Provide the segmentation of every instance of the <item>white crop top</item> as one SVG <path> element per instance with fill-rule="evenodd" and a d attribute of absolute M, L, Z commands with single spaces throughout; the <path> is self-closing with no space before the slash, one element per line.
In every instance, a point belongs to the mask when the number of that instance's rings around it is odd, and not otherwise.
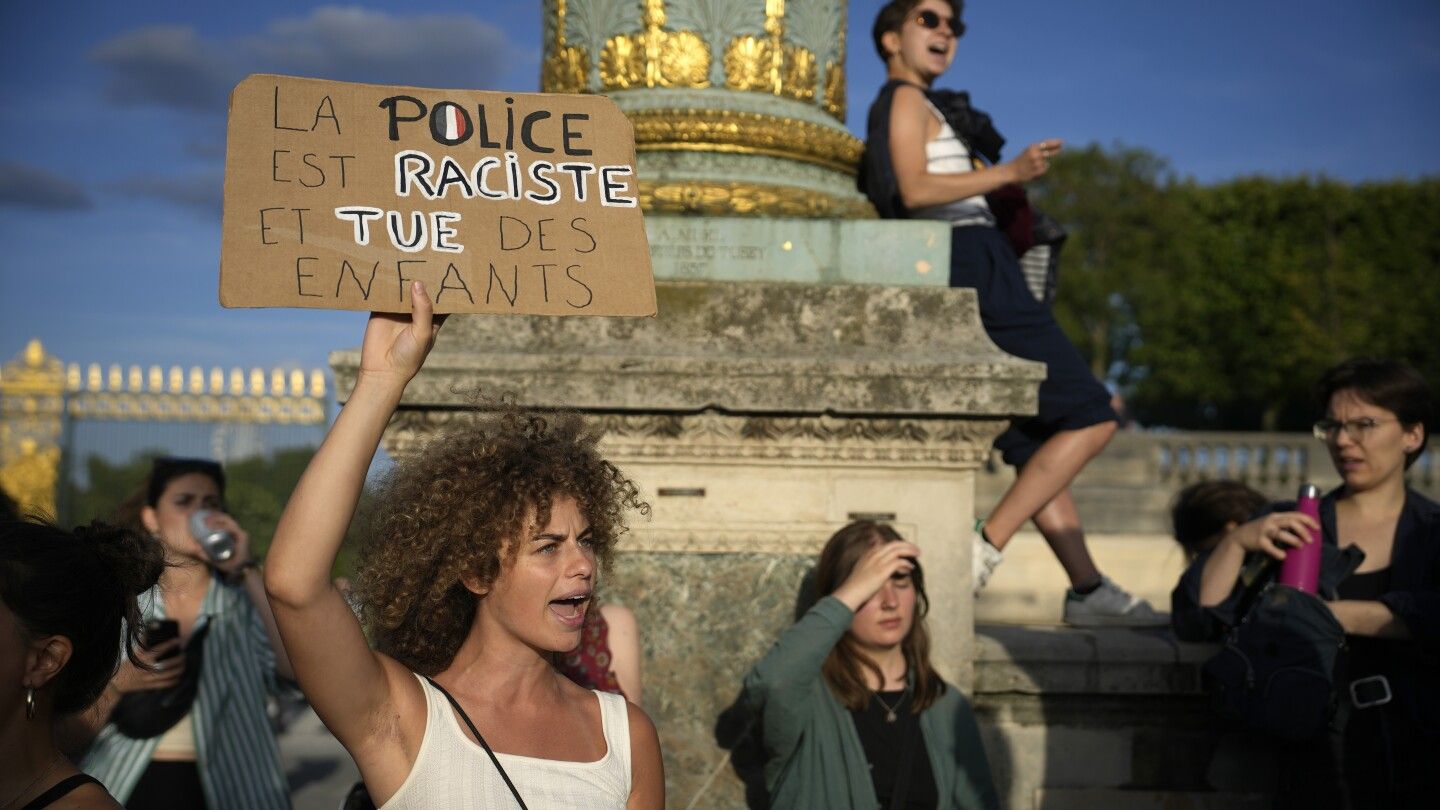
<path fill-rule="evenodd" d="M 427 723 L 419 754 L 406 780 L 380 810 L 487 810 L 519 807 L 485 750 L 469 738 L 445 696 L 417 674 L 426 699 Z M 592 690 L 599 701 L 607 753 L 600 760 L 586 763 L 548 760 L 495 752 L 530 810 L 625 810 L 631 790 L 631 757 L 626 700 L 621 696 Z"/>
<path fill-rule="evenodd" d="M 956 174 L 972 171 L 974 167 L 970 153 L 941 113 L 929 100 L 925 99 L 927 105 L 940 122 L 941 126 L 936 138 L 926 143 L 927 171 L 932 174 Z M 953 225 L 995 225 L 995 219 L 983 195 L 976 195 L 948 203 L 912 210 L 910 216 L 917 219 L 934 219 L 949 222 Z"/>

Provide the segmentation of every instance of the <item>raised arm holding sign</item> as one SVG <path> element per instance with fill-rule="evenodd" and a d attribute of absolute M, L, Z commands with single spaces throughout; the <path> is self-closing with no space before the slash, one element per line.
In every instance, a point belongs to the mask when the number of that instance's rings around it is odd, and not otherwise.
<path fill-rule="evenodd" d="M 633 134 L 629 121 L 609 100 L 599 96 L 503 93 L 368 85 L 255 74 L 240 83 L 231 97 L 224 202 L 220 299 L 229 307 L 300 307 L 398 312 L 409 311 L 409 283 L 420 280 L 433 293 L 436 312 L 654 316 L 656 309 L 648 249 L 636 188 Z"/>

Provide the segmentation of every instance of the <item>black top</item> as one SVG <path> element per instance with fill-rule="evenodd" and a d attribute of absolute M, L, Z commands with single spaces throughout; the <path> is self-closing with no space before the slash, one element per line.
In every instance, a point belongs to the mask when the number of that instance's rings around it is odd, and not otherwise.
<path fill-rule="evenodd" d="M 62 780 L 21 808 L 21 810 L 37 810 L 48 807 L 73 791 L 87 784 L 101 785 L 101 783 L 93 777 L 84 773 L 79 773 Z"/>
<path fill-rule="evenodd" d="M 911 737 L 909 786 L 904 807 L 910 810 L 932 810 L 938 806 L 939 799 L 932 769 L 923 740 L 918 714 L 913 713 L 911 702 L 913 696 L 908 690 L 880 691 L 867 704 L 863 710 L 851 712 L 871 773 L 880 807 L 884 810 L 889 809 L 906 737 Z M 892 723 L 887 721 L 888 706 L 895 707 L 896 720 Z"/>
<path fill-rule="evenodd" d="M 1363 557 L 1355 545 L 1339 550 L 1335 503 L 1343 491 L 1338 489 L 1321 499 L 1322 559 L 1319 594 L 1323 598 L 1371 599 L 1387 606 L 1409 631 L 1410 639 L 1402 640 L 1346 636 L 1350 649 L 1348 679 L 1384 674 L 1393 690 L 1399 723 L 1415 725 L 1433 738 L 1440 738 L 1440 506 L 1410 489 L 1396 527 L 1389 569 L 1357 576 L 1352 573 Z M 1252 583 L 1239 582 L 1225 602 L 1210 608 L 1199 607 L 1199 583 L 1209 551 L 1194 560 L 1172 593 L 1172 626 L 1179 638 L 1189 641 L 1217 641 L 1245 615 L 1247 600 L 1272 580 L 1280 566 L 1267 564 Z M 1294 503 L 1277 503 L 1261 512 L 1292 511 Z"/>
<path fill-rule="evenodd" d="M 1340 582 L 1336 589 L 1338 598 L 1344 600 L 1361 600 L 1378 601 L 1390 588 L 1391 572 L 1389 568 L 1385 568 L 1365 573 L 1355 573 Z"/>

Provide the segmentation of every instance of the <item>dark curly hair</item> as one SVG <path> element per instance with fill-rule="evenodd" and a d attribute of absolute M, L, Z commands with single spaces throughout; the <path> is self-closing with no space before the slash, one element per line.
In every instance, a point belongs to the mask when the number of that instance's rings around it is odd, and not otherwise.
<path fill-rule="evenodd" d="M 1226 530 L 1228 523 L 1242 524 L 1254 518 L 1269 502 L 1266 496 L 1241 482 L 1228 480 L 1199 481 L 1177 492 L 1171 507 L 1171 517 L 1174 537 L 1184 550 L 1187 559 L 1193 559 L 1201 552 L 1214 546 Z"/>
<path fill-rule="evenodd" d="M 435 674 L 449 665 L 474 621 L 478 598 L 463 584 L 463 577 L 473 574 L 484 586 L 493 583 L 504 565 L 513 562 L 520 544 L 504 542 L 548 521 L 555 496 L 573 496 L 589 524 L 594 551 L 602 570 L 608 569 L 618 537 L 625 532 L 624 513 L 627 508 L 649 514 L 635 485 L 597 451 L 602 432 L 589 428 L 579 414 L 527 412 L 505 401 L 486 412 L 476 411 L 474 420 L 436 436 L 427 446 L 400 463 L 387 475 L 376 491 L 356 580 L 362 618 L 376 648 L 419 674 Z"/>
<path fill-rule="evenodd" d="M 67 531 L 35 517 L 0 522 L 0 601 L 17 616 L 26 639 L 54 635 L 67 637 L 73 646 L 70 659 L 53 681 L 55 715 L 67 715 L 91 706 L 114 674 L 122 648 L 133 662 L 141 623 L 137 597 L 155 585 L 164 569 L 163 552 L 158 542 L 141 533 L 97 523 Z"/>

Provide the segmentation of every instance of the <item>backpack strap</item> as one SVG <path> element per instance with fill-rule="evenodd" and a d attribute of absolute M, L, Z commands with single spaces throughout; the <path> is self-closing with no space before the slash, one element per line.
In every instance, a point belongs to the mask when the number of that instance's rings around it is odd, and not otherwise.
<path fill-rule="evenodd" d="M 430 677 L 426 676 L 425 680 L 444 695 L 447 700 L 464 721 L 466 725 L 489 757 L 522 810 L 529 810 L 513 783 L 491 748 L 468 716 L 465 711 L 450 693 Z"/>

